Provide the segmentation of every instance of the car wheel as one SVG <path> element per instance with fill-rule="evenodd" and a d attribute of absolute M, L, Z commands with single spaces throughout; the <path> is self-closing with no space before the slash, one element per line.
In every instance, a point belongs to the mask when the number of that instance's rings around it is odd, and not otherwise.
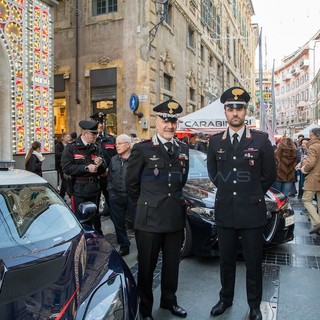
<path fill-rule="evenodd" d="M 186 219 L 186 225 L 184 231 L 184 236 L 182 244 L 180 256 L 182 257 L 186 257 L 190 255 L 191 255 L 192 241 L 192 235 L 190 225 L 188 221 L 188 219 Z"/>

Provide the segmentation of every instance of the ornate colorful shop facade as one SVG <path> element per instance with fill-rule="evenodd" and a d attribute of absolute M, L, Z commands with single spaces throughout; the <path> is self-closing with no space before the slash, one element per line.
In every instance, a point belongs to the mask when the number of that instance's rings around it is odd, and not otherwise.
<path fill-rule="evenodd" d="M 42 142 L 42 152 L 48 155 L 46 165 L 49 171 L 54 163 L 50 159 L 50 154 L 54 152 L 53 95 L 53 7 L 58 3 L 54 1 L 0 0 L 0 117 L 1 121 L 0 132 L 0 160 L 16 160 L 18 167 L 23 166 L 24 157 L 34 140 Z"/>

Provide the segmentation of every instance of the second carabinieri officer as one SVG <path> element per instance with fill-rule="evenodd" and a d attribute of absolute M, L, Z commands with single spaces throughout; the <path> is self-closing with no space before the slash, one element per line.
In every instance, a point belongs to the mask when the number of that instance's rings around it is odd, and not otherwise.
<path fill-rule="evenodd" d="M 134 145 L 129 160 L 126 177 L 126 184 L 128 192 L 137 207 L 135 223 L 135 233 L 138 252 L 138 288 L 140 296 L 140 309 L 144 319 L 152 320 L 153 295 L 152 290 L 153 275 L 160 250 L 162 251 L 161 301 L 159 307 L 170 310 L 173 315 L 180 317 L 187 317 L 187 312 L 177 304 L 176 292 L 178 285 L 178 277 L 180 253 L 186 217 L 182 189 L 187 180 L 189 165 L 189 150 L 187 145 L 174 139 L 177 126 L 177 119 L 183 108 L 175 100 L 168 100 L 155 107 L 157 132 L 151 139 Z"/>
<path fill-rule="evenodd" d="M 229 125 L 228 129 L 212 136 L 209 141 L 207 164 L 209 176 L 217 188 L 215 203 L 215 218 L 219 240 L 221 289 L 219 302 L 211 309 L 211 315 L 216 316 L 224 313 L 227 308 L 231 306 L 233 301 L 239 237 L 240 238 L 246 267 L 246 277 L 247 299 L 250 309 L 250 320 L 262 320 L 260 306 L 262 295 L 262 260 L 264 240 L 263 236 L 264 228 L 267 222 L 266 207 L 264 196 L 266 192 L 270 187 L 275 179 L 276 172 L 273 148 L 267 134 L 261 131 L 249 129 L 245 124 L 245 117 L 250 96 L 243 88 L 234 87 L 225 91 L 222 95 L 220 101 L 224 104 L 225 114 Z"/>
<path fill-rule="evenodd" d="M 65 148 L 62 155 L 61 162 L 62 169 L 64 173 L 68 178 L 68 184 L 70 189 L 72 210 L 79 219 L 79 204 L 83 202 L 90 201 L 94 203 L 98 206 L 98 201 L 100 194 L 99 176 L 106 172 L 106 165 L 102 157 L 102 153 L 100 147 L 94 142 L 96 142 L 98 122 L 94 121 L 87 121 L 83 120 L 78 123 L 82 130 L 81 135 L 74 141 L 68 144 Z M 100 217 L 98 211 L 93 219 L 92 223 L 96 231 L 102 234 Z"/>

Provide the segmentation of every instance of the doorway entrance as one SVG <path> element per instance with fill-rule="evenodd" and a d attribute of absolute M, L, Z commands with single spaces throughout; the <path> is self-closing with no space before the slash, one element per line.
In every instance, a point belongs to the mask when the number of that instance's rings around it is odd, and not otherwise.
<path fill-rule="evenodd" d="M 58 98 L 54 99 L 54 131 L 55 139 L 59 139 L 62 133 L 67 131 L 66 116 L 66 99 L 64 98 Z"/>
<path fill-rule="evenodd" d="M 99 101 L 93 102 L 93 114 L 100 112 L 102 112 L 106 114 L 105 125 L 105 130 L 108 134 L 113 135 L 117 135 L 117 117 L 116 104 L 116 100 L 102 100 L 104 101 Z"/>

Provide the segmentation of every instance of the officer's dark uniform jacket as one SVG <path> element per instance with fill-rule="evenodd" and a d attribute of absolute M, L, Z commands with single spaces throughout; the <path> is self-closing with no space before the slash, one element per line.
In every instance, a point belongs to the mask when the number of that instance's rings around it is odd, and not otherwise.
<path fill-rule="evenodd" d="M 71 176 L 74 182 L 73 187 L 73 193 L 75 196 L 88 197 L 94 196 L 100 193 L 99 179 L 99 175 L 104 173 L 106 170 L 106 165 L 104 160 L 98 168 L 97 173 L 91 173 L 86 170 L 86 166 L 93 164 L 96 157 L 102 157 L 102 153 L 100 148 L 97 144 L 92 144 L 85 146 L 82 141 L 81 137 L 78 137 L 75 142 L 68 143 L 63 152 L 61 160 L 61 164 L 64 174 Z"/>
<path fill-rule="evenodd" d="M 189 165 L 189 149 L 185 144 L 175 140 L 174 155 L 170 157 L 165 148 L 155 135 L 152 139 L 134 145 L 130 156 L 127 170 L 126 181 L 127 189 L 130 196 L 137 205 L 137 210 L 135 222 L 135 229 L 150 232 L 158 232 L 162 233 L 179 231 L 183 229 L 185 225 L 185 212 L 183 204 L 184 200 L 182 194 L 182 189 L 187 180 Z"/>
<path fill-rule="evenodd" d="M 246 127 L 236 151 L 234 151 L 229 135 L 228 130 L 216 134 L 211 137 L 209 141 L 208 156 L 208 172 L 211 179 L 217 187 L 217 191 L 215 207 L 215 217 L 217 225 L 222 227 L 239 228 L 254 228 L 267 224 L 266 207 L 264 196 L 266 192 L 270 187 L 275 179 L 276 170 L 273 149 L 266 133 L 248 128 Z"/>
<path fill-rule="evenodd" d="M 62 141 L 60 141 L 56 143 L 55 148 L 55 157 L 56 169 L 59 169 L 61 166 L 61 159 L 63 151 L 65 147 Z"/>

